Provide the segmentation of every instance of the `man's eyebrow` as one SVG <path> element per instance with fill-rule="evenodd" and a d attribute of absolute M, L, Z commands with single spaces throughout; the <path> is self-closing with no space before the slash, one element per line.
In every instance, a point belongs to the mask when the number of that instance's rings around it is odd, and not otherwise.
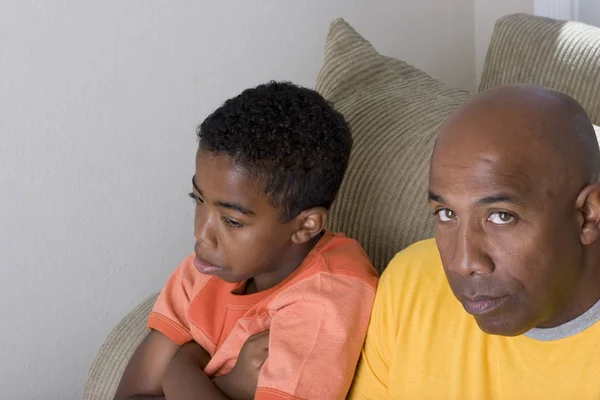
<path fill-rule="evenodd" d="M 497 203 L 508 203 L 516 205 L 522 205 L 522 202 L 520 200 L 513 196 L 505 194 L 498 194 L 484 197 L 476 201 L 475 205 L 480 206 L 489 205 Z M 441 196 L 429 191 L 428 196 L 429 201 L 436 202 L 442 204 L 446 204 L 445 199 Z"/>
<path fill-rule="evenodd" d="M 245 215 L 251 216 L 255 216 L 257 214 L 256 213 L 249 209 L 239 204 L 235 203 L 225 202 L 219 201 L 215 203 L 218 207 L 220 207 L 230 209 L 241 213 Z M 196 184 L 195 181 L 195 174 L 192 178 L 192 183 L 194 188 L 198 193 L 202 195 L 202 192 Z"/>
<path fill-rule="evenodd" d="M 429 191 L 428 194 L 428 199 L 429 201 L 433 201 L 441 204 L 445 204 L 446 203 L 443 197 L 434 193 L 431 191 Z"/>
<path fill-rule="evenodd" d="M 478 206 L 489 205 L 497 203 L 509 203 L 519 205 L 522 203 L 518 199 L 513 196 L 502 194 L 497 195 L 487 196 L 477 200 L 476 205 Z"/>

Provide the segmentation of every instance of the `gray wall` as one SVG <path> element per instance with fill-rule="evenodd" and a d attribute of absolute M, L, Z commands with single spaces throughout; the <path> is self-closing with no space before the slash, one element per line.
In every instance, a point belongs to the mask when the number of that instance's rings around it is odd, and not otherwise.
<path fill-rule="evenodd" d="M 600 0 L 579 0 L 579 20 L 586 23 L 600 27 Z"/>

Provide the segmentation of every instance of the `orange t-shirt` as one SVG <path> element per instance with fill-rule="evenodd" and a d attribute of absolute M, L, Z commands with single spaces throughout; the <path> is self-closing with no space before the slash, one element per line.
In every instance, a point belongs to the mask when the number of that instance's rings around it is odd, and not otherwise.
<path fill-rule="evenodd" d="M 161 332 L 180 345 L 192 340 L 200 344 L 212 357 L 204 372 L 211 376 L 225 374 L 233 368 L 244 342 L 253 334 L 270 330 L 269 357 L 261 369 L 255 399 L 294 399 L 327 400 L 344 399 L 349 389 L 364 340 L 376 289 L 377 275 L 368 257 L 357 242 L 342 235 L 326 232 L 300 266 L 281 283 L 267 290 L 247 295 L 234 294 L 246 283 L 231 284 L 216 277 L 199 274 L 193 263 L 194 255 L 188 256 L 171 276 L 158 298 L 148 319 L 148 327 Z"/>

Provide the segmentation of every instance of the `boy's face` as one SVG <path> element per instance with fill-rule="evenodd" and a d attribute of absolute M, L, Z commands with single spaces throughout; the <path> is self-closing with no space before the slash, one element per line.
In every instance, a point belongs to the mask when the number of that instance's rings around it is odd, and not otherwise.
<path fill-rule="evenodd" d="M 196 171 L 193 181 L 193 196 L 196 200 L 195 223 L 195 264 L 198 271 L 204 274 L 215 275 L 228 282 L 240 282 L 253 278 L 264 283 L 262 290 L 279 283 L 289 273 L 287 265 L 299 262 L 293 259 L 295 251 L 290 251 L 294 244 L 292 238 L 297 228 L 297 221 L 293 219 L 286 223 L 282 223 L 280 210 L 272 206 L 260 185 L 241 168 L 231 162 L 231 158 L 225 155 L 215 155 L 199 147 L 196 159 Z"/>

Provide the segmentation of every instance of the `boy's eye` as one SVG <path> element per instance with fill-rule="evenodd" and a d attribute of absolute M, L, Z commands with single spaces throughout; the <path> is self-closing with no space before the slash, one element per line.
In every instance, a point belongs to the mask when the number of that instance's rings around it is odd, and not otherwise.
<path fill-rule="evenodd" d="M 191 192 L 188 194 L 190 198 L 192 198 L 195 204 L 204 204 L 204 200 L 203 198 L 196 195 L 192 192 Z"/>
<path fill-rule="evenodd" d="M 223 216 L 222 219 L 223 222 L 227 225 L 232 228 L 241 228 L 244 226 L 243 224 L 239 222 Z"/>
<path fill-rule="evenodd" d="M 449 222 L 457 218 L 455 212 L 449 209 L 445 208 L 446 209 L 440 209 L 435 211 L 434 213 L 437 217 L 440 222 Z"/>
<path fill-rule="evenodd" d="M 510 223 L 514 221 L 515 217 L 512 215 L 506 212 L 494 212 L 488 217 L 488 221 L 498 225 L 505 225 Z"/>

